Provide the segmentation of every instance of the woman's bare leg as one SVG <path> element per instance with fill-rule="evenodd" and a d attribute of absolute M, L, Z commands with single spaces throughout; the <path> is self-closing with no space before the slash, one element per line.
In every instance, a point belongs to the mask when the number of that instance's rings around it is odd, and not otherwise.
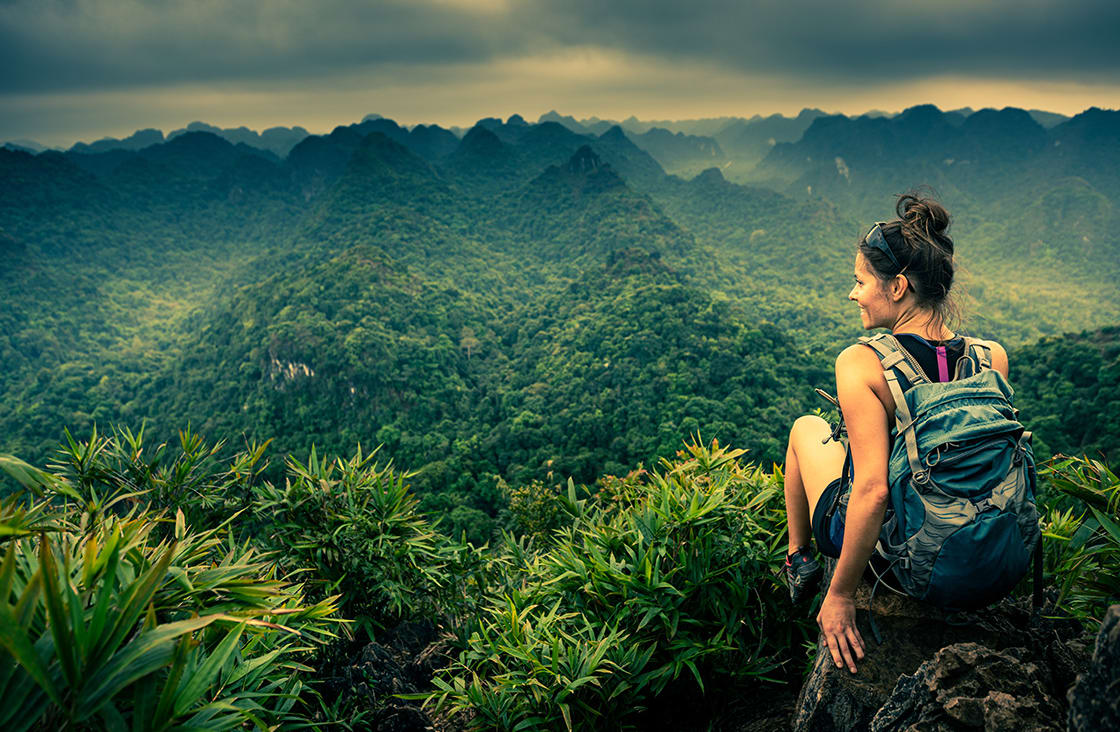
<path fill-rule="evenodd" d="M 835 441 L 822 442 L 831 432 L 831 426 L 823 419 L 814 415 L 806 415 L 797 419 L 792 426 L 787 449 L 784 479 L 790 554 L 803 546 L 809 546 L 811 541 L 811 516 L 820 497 L 829 483 L 840 476 L 845 456 L 845 448 Z"/>

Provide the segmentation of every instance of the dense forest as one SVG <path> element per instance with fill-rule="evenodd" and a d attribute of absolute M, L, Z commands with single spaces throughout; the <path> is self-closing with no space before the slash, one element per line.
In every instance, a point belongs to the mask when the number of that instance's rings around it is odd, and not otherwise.
<path fill-rule="evenodd" d="M 871 221 L 891 217 L 895 194 L 930 183 L 953 213 L 965 317 L 959 329 L 1006 344 L 1022 419 L 1033 431 L 1040 464 L 1056 454 L 1090 459 L 1052 463 L 1050 540 L 1078 540 L 1047 559 L 1052 574 L 1079 567 L 1063 599 L 1071 613 L 1090 623 L 1114 589 L 1090 582 L 1087 567 L 1116 560 L 1107 524 L 1120 446 L 1120 239 L 1120 113 L 1092 110 L 1045 127 L 1021 109 L 953 114 L 920 106 L 893 117 L 833 117 L 814 112 L 709 131 L 590 129 L 573 120 L 486 119 L 464 132 L 374 118 L 319 136 L 284 129 L 267 136 L 207 127 L 40 153 L 0 148 L 0 399 L 1 535 L 10 537 L 0 586 L 13 607 L 28 592 L 65 593 L 36 576 L 73 572 L 63 583 L 98 614 L 121 611 L 103 642 L 70 626 L 82 653 L 19 683 L 36 709 L 65 707 L 72 723 L 239 723 L 255 713 L 286 724 L 314 724 L 362 712 L 330 708 L 330 687 L 284 671 L 328 664 L 342 637 L 374 637 L 404 620 L 423 616 L 457 637 L 458 660 L 435 682 L 444 713 L 468 712 L 485 726 L 619 724 L 682 678 L 796 679 L 790 649 L 809 637 L 808 625 L 788 618 L 772 568 L 783 553 L 780 469 L 788 426 L 797 415 L 825 406 L 813 388 L 833 389 L 832 359 L 861 332 L 848 294 L 856 239 Z M 76 680 L 124 652 L 125 633 L 139 622 L 163 660 L 199 680 L 144 676 L 166 696 L 146 707 L 134 674 L 78 689 Z M 529 657 L 562 643 L 584 672 L 549 667 L 565 696 L 537 699 L 514 694 L 540 668 Z M 28 602 L 21 622 L 30 648 L 50 636 Z M 233 674 L 229 708 L 204 704 L 205 690 Z M 487 642 L 521 649 L 524 667 L 501 667 Z M 1104 495 L 1104 518 L 1074 510 L 1089 495 Z M 290 616 L 290 638 L 269 627 L 278 607 Z M 763 616 L 790 630 L 780 638 L 753 625 Z M 693 550 L 674 565 L 665 551 L 683 541 Z M 229 569 L 209 579 L 197 575 L 206 561 Z M 619 616 L 618 598 L 643 597 Z M 672 608 L 653 589 L 673 586 Z M 51 629 L 62 621 L 48 601 Z"/>
<path fill-rule="evenodd" d="M 892 119 L 804 115 L 788 123 L 806 128 L 800 140 L 777 144 L 757 166 L 759 179 L 777 170 L 826 194 L 802 195 L 730 182 L 716 168 L 686 180 L 668 173 L 618 126 L 583 135 L 555 121 L 483 120 L 460 138 L 433 125 L 406 129 L 380 118 L 303 139 L 285 155 L 202 131 L 184 131 L 154 145 L 39 153 L 1 150 L 0 244 L 5 252 L 1 392 L 10 408 L 3 417 L 4 449 L 42 464 L 68 427 L 76 433 L 111 424 L 141 425 L 166 439 L 187 424 L 207 434 L 273 440 L 281 453 L 317 446 L 337 453 L 378 444 L 402 466 L 415 471 L 424 496 L 451 492 L 457 505 L 493 516 L 492 492 L 497 477 L 518 483 L 552 474 L 587 482 L 669 454 L 695 431 L 747 449 L 762 465 L 782 460 L 782 424 L 816 405 L 813 386 L 830 388 L 832 356 L 859 333 L 846 296 L 854 241 L 865 221 L 890 212 L 893 193 L 932 181 L 954 212 L 967 331 L 1000 340 L 1027 359 L 1046 359 L 1041 337 L 1111 326 L 1120 320 L 1113 219 L 1120 190 L 1098 162 L 1118 155 L 1115 114 L 1092 110 L 1048 129 L 1015 110 L 962 116 L 919 106 Z M 792 162 L 796 146 L 846 153 L 843 191 Z M 1048 436 L 1050 412 L 1038 415 L 1043 444 L 1110 454 L 1116 438 Z M 890 161 L 917 134 L 929 147 L 909 145 L 904 165 L 884 180 L 856 175 Z M 1062 384 L 1030 382 L 1020 388 L 1061 394 Z M 1106 389 L 1110 372 L 1088 368 Z"/>

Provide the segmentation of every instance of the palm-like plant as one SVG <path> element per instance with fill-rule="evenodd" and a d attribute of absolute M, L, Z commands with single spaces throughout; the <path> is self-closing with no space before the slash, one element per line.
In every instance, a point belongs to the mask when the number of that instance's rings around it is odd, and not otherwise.
<path fill-rule="evenodd" d="M 189 522 L 195 525 L 214 526 L 225 522 L 229 515 L 249 506 L 250 488 L 267 465 L 263 457 L 269 442 L 251 443 L 226 462 L 223 440 L 210 444 L 188 428 L 178 433 L 178 445 L 145 443 L 143 427 L 136 434 L 127 428 L 118 428 L 108 435 L 100 434 L 95 426 L 88 440 L 77 440 L 66 430 L 66 442 L 49 468 L 54 473 L 33 472 L 22 481 L 34 489 L 33 483 L 51 479 L 53 492 L 65 499 L 79 502 L 82 510 L 94 518 L 142 504 L 155 509 L 183 509 Z"/>
<path fill-rule="evenodd" d="M 496 564 L 517 568 L 509 573 L 510 586 L 496 594 L 478 627 L 463 639 L 458 660 L 438 677 L 431 699 L 441 709 L 471 713 L 477 729 L 566 729 L 625 726 L 631 713 L 682 675 L 694 679 L 701 693 L 710 675 L 764 676 L 773 671 L 796 633 L 809 631 L 785 617 L 789 609 L 772 570 L 778 564 L 785 525 L 780 484 L 760 471 L 740 464 L 741 451 L 703 444 L 697 438 L 676 461 L 664 461 L 657 471 L 606 482 L 595 497 L 581 499 L 572 484 L 558 500 L 569 520 L 537 547 L 507 538 Z"/>
<path fill-rule="evenodd" d="M 350 614 L 375 629 L 411 616 L 435 617 L 460 613 L 467 586 L 455 580 L 471 577 L 482 563 L 477 550 L 444 537 L 418 508 L 418 502 L 408 488 L 406 473 L 375 462 L 376 452 L 364 455 L 360 449 L 351 459 L 320 459 L 313 448 L 306 463 L 288 458 L 288 478 L 281 488 L 265 482 L 254 489 L 253 511 L 268 528 L 268 542 L 283 553 L 289 565 L 314 568 L 322 592 L 337 587 Z"/>
<path fill-rule="evenodd" d="M 1120 599 L 1120 479 L 1107 465 L 1093 459 L 1057 457 L 1039 472 L 1051 489 L 1067 499 L 1050 508 L 1044 518 L 1043 537 L 1047 544 L 1045 555 L 1048 573 L 1058 587 L 1057 607 L 1088 623 L 1099 623 L 1108 606 Z M 1062 508 L 1061 503 L 1072 504 Z"/>
<path fill-rule="evenodd" d="M 0 468 L 44 496 L 37 504 L 28 495 L 11 497 L 0 504 L 0 525 L 7 527 L 0 579 L 0 727 L 6 729 L 166 729 L 183 726 L 200 729 L 229 729 L 247 724 L 270 726 L 295 713 L 302 682 L 298 672 L 308 670 L 300 661 L 308 649 L 330 635 L 337 610 L 333 596 L 313 604 L 304 603 L 301 586 L 280 577 L 275 561 L 249 546 L 233 543 L 223 525 L 202 532 L 192 529 L 180 509 L 171 520 L 138 499 L 152 490 L 151 477 L 126 476 L 109 457 L 122 446 L 98 439 L 85 443 L 70 442 L 65 458 L 78 469 L 68 475 L 39 472 L 13 460 L 0 461 Z"/>

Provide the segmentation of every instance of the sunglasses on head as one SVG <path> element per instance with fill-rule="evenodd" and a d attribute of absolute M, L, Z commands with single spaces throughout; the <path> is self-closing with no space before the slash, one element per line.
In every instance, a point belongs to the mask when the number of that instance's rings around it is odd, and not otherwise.
<path fill-rule="evenodd" d="M 902 271 L 902 267 L 886 241 L 881 228 L 887 222 L 877 222 L 871 229 L 864 238 L 864 242 L 867 246 L 882 251 L 889 259 L 896 269 Z"/>

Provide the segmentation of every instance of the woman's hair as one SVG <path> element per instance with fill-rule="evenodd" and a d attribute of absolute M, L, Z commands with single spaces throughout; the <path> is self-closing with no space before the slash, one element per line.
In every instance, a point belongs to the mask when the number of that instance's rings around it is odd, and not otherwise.
<path fill-rule="evenodd" d="M 898 267 L 886 252 L 869 245 L 866 236 L 859 241 L 859 251 L 880 280 L 885 281 L 902 273 L 909 282 L 918 306 L 932 311 L 934 317 L 946 322 L 959 320 L 959 307 L 950 295 L 955 271 L 953 240 L 946 234 L 950 224 L 950 216 L 943 206 L 931 197 L 907 193 L 899 196 L 896 205 L 897 219 L 880 225 L 883 237 L 897 261 Z"/>

